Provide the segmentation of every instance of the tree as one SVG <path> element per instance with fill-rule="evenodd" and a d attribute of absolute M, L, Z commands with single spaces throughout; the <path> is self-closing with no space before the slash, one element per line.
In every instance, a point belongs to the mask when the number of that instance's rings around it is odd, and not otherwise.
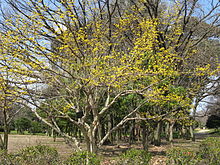
<path fill-rule="evenodd" d="M 87 146 L 87 151 L 96 152 L 98 146 L 101 146 L 111 133 L 130 120 L 161 119 L 159 118 L 179 109 L 175 108 L 167 109 L 158 115 L 143 118 L 137 114 L 140 108 L 150 101 L 160 102 L 179 101 L 180 106 L 188 106 L 188 98 L 174 94 L 166 95 L 166 91 L 173 86 L 182 86 L 190 90 L 197 90 L 196 85 L 189 81 L 186 86 L 182 80 L 188 79 L 192 76 L 200 77 L 210 71 L 209 66 L 199 63 L 192 63 L 190 60 L 193 55 L 197 55 L 195 51 L 196 45 L 204 38 L 205 34 L 198 39 L 194 39 L 192 34 L 197 31 L 197 24 L 190 27 L 195 28 L 194 32 L 187 26 L 195 10 L 196 1 L 191 2 L 185 1 L 179 4 L 172 3 L 172 10 L 167 7 L 164 13 L 159 0 L 133 1 L 131 6 L 124 11 L 120 10 L 120 3 L 116 1 L 95 1 L 79 0 L 75 2 L 66 0 L 44 1 L 26 0 L 22 1 L 14 0 L 5 0 L 14 11 L 2 23 L 1 42 L 3 48 L 8 51 L 5 55 L 16 61 L 6 65 L 19 77 L 15 86 L 24 92 L 20 97 L 28 104 L 36 107 L 33 111 L 37 117 L 68 140 L 74 142 L 80 149 L 78 140 L 62 131 L 57 122 L 59 118 L 64 118 L 80 129 L 84 136 Z M 122 119 L 110 129 L 102 139 L 97 139 L 97 134 L 103 118 L 111 113 L 110 109 L 118 100 L 130 94 L 136 94 L 142 97 L 132 109 L 128 109 Z M 44 92 L 46 88 L 50 89 L 54 92 L 48 93 Z M 214 16 L 205 14 L 203 18 Z M 198 24 L 202 23 L 202 17 Z M 213 8 L 217 8 L 218 3 Z"/>
<path fill-rule="evenodd" d="M 7 150 L 8 146 L 8 136 L 10 129 L 10 125 L 14 117 L 22 108 L 22 106 L 18 103 L 21 101 L 18 96 L 19 96 L 19 93 L 17 89 L 13 84 L 12 81 L 14 80 L 7 67 L 5 69 L 6 61 L 4 56 L 1 56 L 0 71 L 0 110 L 1 120 L 0 124 L 2 125 L 4 131 L 3 138 L 0 134 L 0 148 L 4 150 Z"/>
<path fill-rule="evenodd" d="M 0 134 L 0 146 L 3 150 L 7 150 L 8 145 L 8 141 L 9 127 L 13 119 L 18 112 L 23 108 L 22 104 L 23 102 L 20 96 L 22 96 L 26 93 L 24 89 L 25 88 L 20 85 L 22 85 L 30 83 L 29 78 L 21 80 L 20 82 L 19 73 L 22 69 L 22 67 L 17 65 L 23 65 L 20 63 L 10 55 L 9 50 L 4 46 L 6 46 L 3 42 L 4 38 L 0 38 L 0 54 L 1 52 L 0 59 L 0 110 L 2 125 L 4 129 L 4 131 L 3 138 Z"/>
<path fill-rule="evenodd" d="M 220 127 L 220 117 L 215 115 L 211 115 L 208 119 L 206 125 L 208 128 L 216 128 Z"/>
<path fill-rule="evenodd" d="M 20 118 L 16 120 L 15 121 L 15 127 L 19 133 L 23 134 L 25 130 L 26 132 L 31 126 L 31 121 L 28 119 L 23 117 L 21 118 Z"/>

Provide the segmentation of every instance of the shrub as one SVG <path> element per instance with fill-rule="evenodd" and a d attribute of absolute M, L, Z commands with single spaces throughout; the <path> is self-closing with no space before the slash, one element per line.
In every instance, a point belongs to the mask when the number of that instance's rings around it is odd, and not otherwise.
<path fill-rule="evenodd" d="M 55 149 L 48 146 L 39 145 L 37 146 L 28 147 L 22 150 L 17 154 L 16 159 L 17 164 L 26 165 L 53 165 L 58 164 L 59 160 L 58 159 L 58 153 Z"/>
<path fill-rule="evenodd" d="M 180 148 L 172 148 L 168 150 L 166 154 L 167 156 L 167 164 L 172 165 L 194 165 L 198 163 L 201 159 L 200 155 L 194 151 L 188 150 L 190 149 Z"/>
<path fill-rule="evenodd" d="M 85 151 L 78 151 L 80 152 L 75 152 L 66 160 L 64 164 L 67 165 L 100 165 L 100 161 L 97 157 L 96 154 Z"/>
<path fill-rule="evenodd" d="M 203 159 L 208 160 L 207 164 L 208 162 L 211 165 L 219 165 L 220 163 L 220 138 L 214 137 L 209 137 L 204 140 L 200 146 L 200 153 Z"/>
<path fill-rule="evenodd" d="M 147 151 L 135 149 L 132 149 L 125 152 L 125 153 L 120 156 L 120 162 L 119 160 L 118 165 L 135 165 L 133 164 L 138 165 L 148 165 L 149 162 L 151 158 L 151 154 Z"/>
<path fill-rule="evenodd" d="M 5 153 L 7 152 L 3 150 L 0 150 L 0 164 L 3 165 L 13 165 L 12 160 L 13 160 L 13 156 L 9 154 Z"/>

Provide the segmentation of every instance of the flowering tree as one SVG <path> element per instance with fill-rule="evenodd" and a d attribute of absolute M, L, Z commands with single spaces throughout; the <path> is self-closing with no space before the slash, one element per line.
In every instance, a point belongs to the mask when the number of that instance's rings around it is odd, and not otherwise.
<path fill-rule="evenodd" d="M 14 0 L 7 0 L 7 1 L 14 13 L 6 18 L 2 24 L 1 41 L 1 45 L 7 52 L 7 56 L 13 59 L 13 63 L 7 65 L 17 77 L 15 85 L 23 94 L 19 96 L 29 105 L 34 106 L 33 111 L 37 117 L 56 131 L 70 142 L 74 142 L 79 150 L 80 148 L 78 140 L 62 131 L 57 123 L 58 118 L 64 118 L 79 128 L 82 132 L 84 136 L 88 151 L 97 152 L 97 147 L 101 146 L 111 133 L 129 120 L 140 119 L 146 120 L 136 114 L 143 105 L 149 101 L 178 101 L 180 106 L 186 106 L 188 100 L 174 93 L 167 95 L 165 93 L 177 78 L 186 71 L 181 68 L 185 59 L 194 54 L 193 48 L 190 48 L 190 39 L 185 45 L 188 51 L 181 51 L 183 44 L 182 37 L 184 33 L 181 25 L 182 19 L 178 12 L 181 5 L 177 4 L 173 4 L 174 10 L 171 12 L 161 12 L 160 17 L 156 17 L 156 13 L 153 14 L 149 8 L 148 1 L 138 1 L 125 10 L 120 10 L 120 3 L 117 1 L 94 1 L 80 0 L 76 1 L 62 0 L 51 0 L 47 1 L 41 0 L 26 0 L 22 1 Z M 122 120 L 109 130 L 103 138 L 97 139 L 98 130 L 101 124 L 101 119 L 107 115 L 110 111 L 110 107 L 120 98 L 130 94 L 137 94 L 143 97 L 132 110 L 128 111 Z M 207 71 L 205 66 L 198 66 L 197 70 L 199 73 Z M 167 31 L 163 32 L 160 27 L 167 27 Z M 149 9 L 149 15 L 143 14 Z M 45 92 L 47 88 L 52 92 Z"/>

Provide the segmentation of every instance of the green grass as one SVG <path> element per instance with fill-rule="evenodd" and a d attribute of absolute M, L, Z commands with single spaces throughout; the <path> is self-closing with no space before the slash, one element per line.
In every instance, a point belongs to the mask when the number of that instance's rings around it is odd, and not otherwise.
<path fill-rule="evenodd" d="M 209 134 L 220 135 L 220 128 L 218 129 L 213 128 L 211 129 L 205 129 L 203 130 L 208 132 L 205 132 Z M 196 129 L 195 128 L 194 133 L 198 133 L 204 129 Z"/>
<path fill-rule="evenodd" d="M 220 135 L 220 128 L 216 129 L 210 129 L 212 130 L 208 133 L 215 135 Z"/>
<path fill-rule="evenodd" d="M 215 131 L 215 129 L 204 129 L 196 128 L 194 131 L 194 133 L 200 133 L 201 131 L 205 131 L 207 133 L 211 133 Z"/>

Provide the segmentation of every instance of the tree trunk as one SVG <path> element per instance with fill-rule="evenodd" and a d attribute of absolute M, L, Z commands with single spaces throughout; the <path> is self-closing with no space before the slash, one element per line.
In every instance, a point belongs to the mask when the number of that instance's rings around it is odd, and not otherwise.
<path fill-rule="evenodd" d="M 141 128 L 139 124 L 137 125 L 139 126 L 135 127 L 135 137 L 136 137 L 138 142 L 140 142 L 141 136 L 141 132 L 142 134 L 141 129 Z"/>
<path fill-rule="evenodd" d="M 82 130 L 78 129 L 78 133 L 80 141 L 81 144 L 83 140 L 82 136 L 81 131 Z"/>
<path fill-rule="evenodd" d="M 134 143 L 135 135 L 134 136 L 135 131 L 134 133 L 135 129 L 135 121 L 132 121 L 132 125 L 131 123 L 129 134 L 130 132 L 129 141 L 130 146 L 132 143 Z"/>
<path fill-rule="evenodd" d="M 119 128 L 116 132 L 116 141 L 118 144 L 121 139 L 121 130 Z"/>
<path fill-rule="evenodd" d="M 97 153 L 98 149 L 96 139 L 97 138 L 93 137 L 93 135 L 89 133 L 89 135 L 85 136 L 86 146 L 87 144 L 87 150 L 88 152 Z"/>
<path fill-rule="evenodd" d="M 114 116 L 111 115 L 111 130 L 114 126 Z M 115 139 L 113 132 L 110 137 L 111 139 L 112 145 L 114 143 Z M 103 137 L 104 137 L 104 136 L 103 135 Z"/>
<path fill-rule="evenodd" d="M 190 132 L 191 140 L 195 142 L 195 136 L 194 132 L 193 125 L 190 125 Z"/>
<path fill-rule="evenodd" d="M 4 130 L 3 140 L 1 139 L 3 142 L 3 144 L 2 149 L 7 151 L 8 147 L 8 139 L 9 129 L 9 125 L 7 121 L 8 117 L 6 110 L 3 111 L 4 119 L 4 128 L 3 126 Z"/>
<path fill-rule="evenodd" d="M 156 131 L 155 129 L 154 136 L 154 145 L 156 146 L 160 146 L 161 144 L 161 133 L 162 125 L 162 121 L 159 121 L 157 124 Z"/>
<path fill-rule="evenodd" d="M 166 122 L 166 126 L 165 131 L 166 141 L 169 141 L 169 137 L 170 133 L 169 134 L 170 123 L 168 122 Z"/>
<path fill-rule="evenodd" d="M 194 141 L 194 143 L 196 139 L 195 136 L 194 132 L 196 125 L 196 124 L 194 121 L 191 127 L 190 125 L 190 132 L 192 141 Z M 197 100 L 196 98 L 195 103 L 193 110 L 193 119 L 195 122 L 196 118 L 196 113 L 197 107 L 199 104 L 198 98 Z"/>
<path fill-rule="evenodd" d="M 8 148 L 8 136 L 9 132 L 7 126 L 6 126 L 5 130 L 6 129 L 4 133 L 4 150 L 7 150 Z"/>
<path fill-rule="evenodd" d="M 108 133 L 113 127 L 113 118 L 109 113 L 108 118 Z M 112 145 L 113 141 L 113 134 L 111 133 L 109 137 L 109 141 L 110 141 Z M 104 137 L 104 136 L 103 135 L 103 137 Z"/>
<path fill-rule="evenodd" d="M 172 145 L 173 141 L 173 129 L 175 122 L 173 120 L 170 124 L 169 131 L 169 141 Z"/>
<path fill-rule="evenodd" d="M 186 129 L 186 140 L 190 140 L 191 139 L 190 134 L 190 128 L 188 126 Z"/>
<path fill-rule="evenodd" d="M 103 125 L 102 124 L 98 126 L 98 137 L 99 141 L 103 138 L 102 134 L 103 130 Z"/>
<path fill-rule="evenodd" d="M 122 141 L 122 136 L 123 138 L 122 133 L 123 135 L 122 129 L 121 127 L 119 130 L 119 141 Z"/>
<path fill-rule="evenodd" d="M 52 129 L 51 135 L 53 139 L 54 142 L 56 142 L 56 131 L 55 133 L 54 129 Z"/>
<path fill-rule="evenodd" d="M 0 136 L 0 149 L 3 150 L 4 148 L 4 142 L 1 135 Z"/>
<path fill-rule="evenodd" d="M 147 128 L 146 123 L 143 124 L 142 135 L 142 141 L 143 149 L 147 151 L 148 149 L 148 133 L 149 133 Z"/>
<path fill-rule="evenodd" d="M 182 138 L 184 138 L 185 140 L 186 136 L 186 130 L 184 126 L 182 126 L 181 134 Z"/>

